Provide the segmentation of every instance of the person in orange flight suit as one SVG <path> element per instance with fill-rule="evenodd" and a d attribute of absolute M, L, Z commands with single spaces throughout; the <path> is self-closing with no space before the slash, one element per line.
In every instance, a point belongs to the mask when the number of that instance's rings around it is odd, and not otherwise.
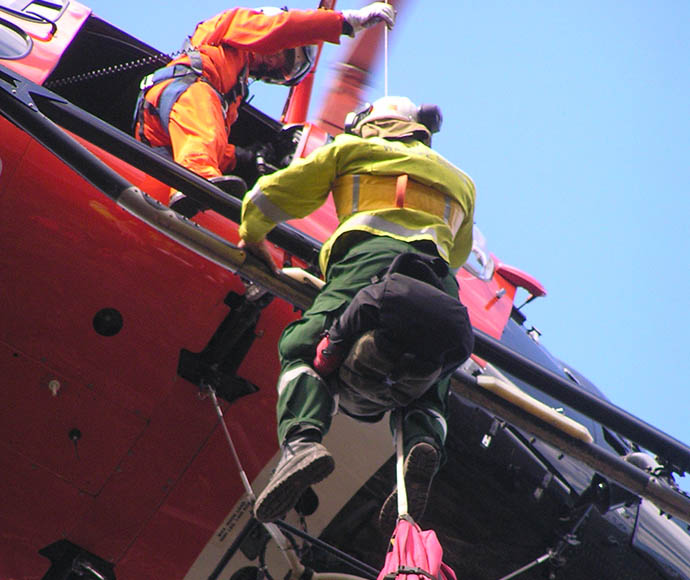
<path fill-rule="evenodd" d="M 223 182 L 223 189 L 240 197 L 247 187 L 240 177 L 222 175 L 236 167 L 239 151 L 228 141 L 232 125 L 237 119 L 239 107 L 247 92 L 248 77 L 272 83 L 291 86 L 299 82 L 310 70 L 314 62 L 315 44 L 322 42 L 338 43 L 341 35 L 355 36 L 358 32 L 379 22 L 385 22 L 388 27 L 393 27 L 395 15 L 393 7 L 382 2 L 375 2 L 360 9 L 343 11 L 260 9 L 234 8 L 225 11 L 197 25 L 185 53 L 142 80 L 141 91 L 135 113 L 135 137 L 157 149 L 188 169 L 212 181 Z M 171 191 L 170 207 L 189 218 L 201 210 L 197 203 L 180 192 Z"/>

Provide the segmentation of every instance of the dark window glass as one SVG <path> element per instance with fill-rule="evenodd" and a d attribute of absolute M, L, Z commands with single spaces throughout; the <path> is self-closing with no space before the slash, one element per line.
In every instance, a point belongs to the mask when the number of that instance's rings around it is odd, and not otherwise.
<path fill-rule="evenodd" d="M 541 345 L 537 343 L 529 336 L 524 328 L 513 320 L 509 320 L 504 330 L 501 342 L 534 362 L 564 378 L 568 378 L 581 388 L 598 396 L 602 394 L 590 383 L 585 381 L 571 369 L 566 373 L 562 364 Z M 594 438 L 598 438 L 597 429 L 593 420 L 579 412 L 567 406 L 528 383 L 506 373 L 518 387 L 538 400 L 580 423 L 589 429 Z"/>

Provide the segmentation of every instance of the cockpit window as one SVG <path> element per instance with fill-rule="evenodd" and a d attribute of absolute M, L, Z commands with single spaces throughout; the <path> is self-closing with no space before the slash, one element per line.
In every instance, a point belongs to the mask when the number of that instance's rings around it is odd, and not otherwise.
<path fill-rule="evenodd" d="M 69 0 L 23 0 L 20 2 L 10 2 L 10 8 L 22 13 L 28 18 L 32 17 L 47 21 L 54 22 L 61 16 L 69 3 Z M 1 3 L 6 5 L 6 2 Z"/>
<path fill-rule="evenodd" d="M 31 51 L 32 41 L 30 37 L 20 28 L 14 24 L 4 19 L 0 18 L 0 58 L 5 59 L 18 59 L 24 57 Z"/>
<path fill-rule="evenodd" d="M 27 22 L 31 36 L 43 40 L 49 40 L 57 31 L 57 21 L 63 13 L 69 3 L 69 0 L 0 0 L 0 14 L 4 13 L 18 20 Z M 18 31 L 30 41 L 30 37 L 20 28 L 14 27 Z M 29 50 L 31 45 L 29 41 Z"/>
<path fill-rule="evenodd" d="M 491 279 L 494 273 L 495 265 L 493 260 L 487 249 L 486 239 L 476 225 L 473 227 L 473 243 L 470 255 L 463 266 L 467 270 L 480 279 L 487 281 Z"/>

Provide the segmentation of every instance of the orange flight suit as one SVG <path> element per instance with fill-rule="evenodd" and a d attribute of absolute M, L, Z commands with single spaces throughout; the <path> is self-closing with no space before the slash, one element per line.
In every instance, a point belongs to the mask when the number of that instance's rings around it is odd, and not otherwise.
<path fill-rule="evenodd" d="M 171 109 L 167 130 L 162 125 L 156 113 L 147 106 L 143 112 L 143 127 L 138 127 L 135 133 L 139 140 L 142 136 L 153 147 L 171 147 L 174 160 L 190 170 L 208 179 L 235 167 L 235 147 L 227 142 L 231 127 L 237 118 L 237 112 L 243 96 L 239 95 L 231 102 L 222 103 L 219 93 L 225 95 L 241 82 L 245 82 L 250 53 L 270 55 L 289 48 L 324 42 L 338 43 L 343 27 L 343 17 L 340 12 L 325 10 L 292 10 L 269 16 L 251 9 L 233 8 L 199 24 L 191 38 L 191 44 L 201 55 L 203 81 L 193 82 L 179 97 Z M 145 94 L 145 100 L 157 109 L 162 91 L 174 80 L 167 79 L 152 86 Z M 167 65 L 183 64 L 190 65 L 190 57 L 185 53 Z"/>

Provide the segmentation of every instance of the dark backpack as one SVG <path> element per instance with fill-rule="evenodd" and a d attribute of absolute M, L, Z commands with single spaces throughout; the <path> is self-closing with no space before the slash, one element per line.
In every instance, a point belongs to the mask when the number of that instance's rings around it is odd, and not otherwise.
<path fill-rule="evenodd" d="M 441 258 L 409 252 L 399 255 L 377 281 L 359 291 L 343 313 L 332 325 L 327 334 L 329 346 L 347 354 L 330 381 L 339 396 L 339 405 L 347 414 L 363 417 L 378 416 L 385 411 L 406 406 L 421 396 L 433 385 L 448 375 L 467 359 L 473 349 L 473 337 L 467 311 L 458 298 L 451 297 L 443 289 L 442 278 L 448 274 L 448 265 Z"/>

